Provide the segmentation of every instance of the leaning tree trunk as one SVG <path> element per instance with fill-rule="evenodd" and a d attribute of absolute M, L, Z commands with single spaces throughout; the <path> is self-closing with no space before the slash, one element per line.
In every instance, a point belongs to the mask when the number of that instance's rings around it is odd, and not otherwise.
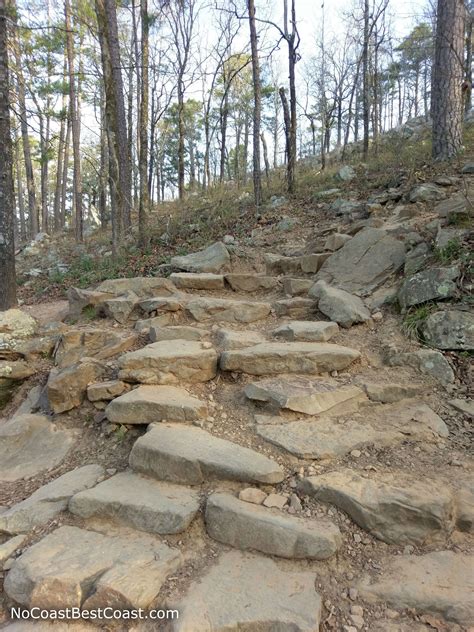
<path fill-rule="evenodd" d="M 0 0 L 0 145 L 1 149 L 0 154 L 0 272 L 0 311 L 6 310 L 16 305 L 15 247 L 14 238 L 14 226 L 15 222 L 13 174 L 12 169 L 13 160 L 12 143 L 10 129 L 9 94 L 9 78 L 7 44 L 7 0 Z"/>
<path fill-rule="evenodd" d="M 464 105 L 462 88 L 464 69 L 463 65 L 464 43 L 464 27 L 466 14 L 463 0 L 438 0 L 437 20 L 435 44 L 435 53 L 432 84 L 432 111 L 433 125 L 432 154 L 434 159 L 439 160 L 451 159 L 461 149 Z"/>

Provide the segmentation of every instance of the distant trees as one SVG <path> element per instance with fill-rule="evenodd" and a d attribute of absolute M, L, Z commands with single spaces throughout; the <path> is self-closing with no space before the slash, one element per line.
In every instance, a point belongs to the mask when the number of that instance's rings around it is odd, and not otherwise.
<path fill-rule="evenodd" d="M 462 133 L 464 108 L 463 95 L 464 63 L 464 41 L 466 12 L 464 0 L 438 0 L 435 45 L 435 52 L 432 83 L 432 98 L 431 102 L 433 125 L 432 156 L 435 160 L 445 160 L 451 158 L 457 154 L 462 144 Z"/>
<path fill-rule="evenodd" d="M 0 311 L 7 310 L 16 304 L 15 250 L 14 237 L 15 213 L 13 175 L 12 167 L 13 163 L 12 141 L 10 127 L 10 113 L 9 92 L 10 88 L 8 54 L 7 49 L 7 0 L 0 0 L 0 148 L 0 283 Z"/>

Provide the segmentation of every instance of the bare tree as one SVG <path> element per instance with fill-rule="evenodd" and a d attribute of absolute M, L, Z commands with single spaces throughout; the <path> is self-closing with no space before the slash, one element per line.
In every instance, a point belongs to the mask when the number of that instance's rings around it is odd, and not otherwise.
<path fill-rule="evenodd" d="M 15 223 L 13 174 L 12 169 L 13 160 L 12 149 L 12 142 L 10 128 L 9 93 L 9 71 L 7 45 L 7 0 L 0 0 L 0 144 L 1 148 L 0 155 L 0 287 L 0 311 L 4 311 L 16 305 L 15 247 L 14 242 L 14 227 Z"/>
<path fill-rule="evenodd" d="M 146 244 L 147 240 L 146 231 L 146 219 L 149 208 L 148 169 L 148 131 L 149 87 L 149 24 L 148 5 L 147 0 L 141 0 L 140 8 L 141 18 L 141 61 L 142 65 L 141 80 L 141 92 L 139 124 L 140 136 L 139 159 L 140 190 L 139 203 L 139 245 L 143 248 Z"/>
<path fill-rule="evenodd" d="M 253 121 L 253 173 L 254 195 L 255 203 L 257 207 L 261 205 L 261 176 L 260 157 L 261 111 L 261 89 L 260 70 L 258 46 L 258 40 L 255 17 L 255 4 L 254 0 L 248 0 L 248 10 L 250 33 L 250 39 L 252 55 L 252 67 L 254 98 Z"/>
<path fill-rule="evenodd" d="M 445 160 L 451 158 L 457 154 L 462 144 L 463 111 L 464 107 L 462 89 L 464 74 L 464 28 L 466 15 L 465 6 L 463 0 L 438 0 L 434 64 L 432 82 L 432 103 L 433 133 L 432 150 L 433 158 L 437 160 Z"/>

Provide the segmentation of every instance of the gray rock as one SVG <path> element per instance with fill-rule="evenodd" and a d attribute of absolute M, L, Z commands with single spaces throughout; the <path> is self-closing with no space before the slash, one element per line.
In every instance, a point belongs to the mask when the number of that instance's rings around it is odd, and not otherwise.
<path fill-rule="evenodd" d="M 132 291 L 127 291 L 123 295 L 102 301 L 98 307 L 99 313 L 106 317 L 114 320 L 121 324 L 125 324 L 129 320 L 137 320 L 139 316 L 138 304 L 141 299 Z"/>
<path fill-rule="evenodd" d="M 95 487 L 74 495 L 69 502 L 69 511 L 83 518 L 109 518 L 121 524 L 150 533 L 161 534 L 173 534 L 182 532 L 189 526 L 199 509 L 199 493 L 184 487 L 156 481 L 131 472 L 122 472 L 100 483 Z"/>
<path fill-rule="evenodd" d="M 205 403 L 192 396 L 184 389 L 172 386 L 141 386 L 111 401 L 105 410 L 105 414 L 110 422 L 120 424 L 147 424 L 164 420 L 182 422 L 193 421 L 205 417 L 207 413 L 207 407 Z"/>
<path fill-rule="evenodd" d="M 424 268 L 428 259 L 431 254 L 431 250 L 427 243 L 424 242 L 419 244 L 414 248 L 407 253 L 405 262 L 404 269 L 405 276 L 410 276 L 418 272 L 423 268 Z"/>
<path fill-rule="evenodd" d="M 219 274 L 205 273 L 174 273 L 169 276 L 170 279 L 178 289 L 210 290 L 224 290 L 224 276 Z"/>
<path fill-rule="evenodd" d="M 439 203 L 435 206 L 434 210 L 438 215 L 440 217 L 445 218 L 449 221 L 453 219 L 457 220 L 462 219 L 466 219 L 469 217 L 470 203 L 468 197 L 462 193 L 457 193 Z"/>
<path fill-rule="evenodd" d="M 308 572 L 292 572 L 281 570 L 272 559 L 236 551 L 231 551 L 222 554 L 217 563 L 204 576 L 193 583 L 186 595 L 173 605 L 180 611 L 180 617 L 172 623 L 173 632 L 225 632 L 233 630 L 254 630 L 282 632 L 314 632 L 319 629 L 321 617 L 321 599 L 314 589 L 315 575 Z"/>
<path fill-rule="evenodd" d="M 463 166 L 462 171 L 462 173 L 465 174 L 474 174 L 474 163 L 467 163 Z"/>
<path fill-rule="evenodd" d="M 400 289 L 398 297 L 400 305 L 403 309 L 432 300 L 439 299 L 445 299 L 453 296 L 456 291 L 456 285 L 455 280 L 459 277 L 460 271 L 459 266 L 452 266 L 448 268 L 433 268 L 419 272 L 405 280 Z"/>
<path fill-rule="evenodd" d="M 415 352 L 399 353 L 393 354 L 387 359 L 390 366 L 410 366 L 419 370 L 422 374 L 430 375 L 442 384 L 447 385 L 452 384 L 455 378 L 454 373 L 449 363 L 443 355 L 438 351 L 427 349 L 421 349 Z"/>
<path fill-rule="evenodd" d="M 184 294 L 176 294 L 171 296 L 161 297 L 154 297 L 146 299 L 140 301 L 139 305 L 140 309 L 147 313 L 158 312 L 166 313 L 167 312 L 180 312 L 184 307 L 186 298 Z"/>
<path fill-rule="evenodd" d="M 440 200 L 445 197 L 445 193 L 442 188 L 432 183 L 426 183 L 415 186 L 410 193 L 409 198 L 410 202 L 414 203 L 417 202 L 431 202 Z"/>
<path fill-rule="evenodd" d="M 300 491 L 315 498 L 316 500 L 333 504 L 346 513 L 361 527 L 385 542 L 400 544 L 422 544 L 429 540 L 440 536 L 445 537 L 454 529 L 452 491 L 439 481 L 434 485 L 432 480 L 422 480 L 408 476 L 401 472 L 386 474 L 378 473 L 371 478 L 362 476 L 352 470 L 346 469 L 304 479 L 300 485 Z"/>
<path fill-rule="evenodd" d="M 183 484 L 197 485 L 209 479 L 223 479 L 254 483 L 277 483 L 283 480 L 284 474 L 278 464 L 258 453 L 228 441 L 216 437 L 197 427 L 164 424 L 151 426 L 147 433 L 135 442 L 130 455 L 130 466 L 135 470 L 158 479 Z"/>
<path fill-rule="evenodd" d="M 141 319 L 135 322 L 135 326 L 134 327 L 137 332 L 147 334 L 153 326 L 155 328 L 160 328 L 168 326 L 172 322 L 173 314 L 169 312 L 165 312 L 155 317 L 145 319 Z"/>
<path fill-rule="evenodd" d="M 248 301 L 242 301 L 219 298 L 201 297 L 190 300 L 187 304 L 186 309 L 187 313 L 198 322 L 214 321 L 223 322 L 248 323 L 266 318 L 270 313 L 271 307 L 269 303 Z"/>
<path fill-rule="evenodd" d="M 318 299 L 318 310 L 346 329 L 355 324 L 367 322 L 371 318 L 369 310 L 365 306 L 362 300 L 357 296 L 352 295 L 348 292 L 337 288 L 331 287 L 325 281 L 320 280 L 311 288 L 308 294 L 311 297 Z"/>
<path fill-rule="evenodd" d="M 112 381 L 103 382 L 90 385 L 87 389 L 87 396 L 89 400 L 93 402 L 98 401 L 109 401 L 121 395 L 128 390 L 130 386 L 119 380 L 110 380 Z"/>
<path fill-rule="evenodd" d="M 225 275 L 225 281 L 230 285 L 231 289 L 237 292 L 246 292 L 269 291 L 277 289 L 279 285 L 279 279 L 273 276 L 264 276 L 252 274 L 242 274 L 233 273 Z"/>
<path fill-rule="evenodd" d="M 449 404 L 459 411 L 473 418 L 474 418 L 474 400 L 469 400 L 455 399 L 449 401 Z"/>
<path fill-rule="evenodd" d="M 236 371 L 256 375 L 274 375 L 282 373 L 296 373 L 317 375 L 346 368 L 361 355 L 358 351 L 345 347 L 329 343 L 318 343 L 296 342 L 294 343 L 264 343 L 240 350 L 226 351 L 221 355 L 220 364 L 222 371 Z"/>
<path fill-rule="evenodd" d="M 72 432 L 61 429 L 44 416 L 26 414 L 14 417 L 0 426 L 0 481 L 14 481 L 24 478 L 29 478 L 36 475 L 42 471 L 55 466 L 65 457 L 72 445 L 74 436 Z"/>
<path fill-rule="evenodd" d="M 269 253 L 264 253 L 264 259 L 266 266 L 266 275 L 296 274 L 301 273 L 301 261 L 300 257 L 290 257 Z"/>
<path fill-rule="evenodd" d="M 242 501 L 230 494 L 222 493 L 213 493 L 207 501 L 205 517 L 207 531 L 211 537 L 220 542 L 244 550 L 252 549 L 268 554 L 286 558 L 323 560 L 333 556 L 341 545 L 342 539 L 338 527 L 329 521 L 316 521 L 293 517 L 267 508 Z"/>
<path fill-rule="evenodd" d="M 271 332 L 273 337 L 282 339 L 291 342 L 295 341 L 312 342 L 327 342 L 340 331 L 337 323 L 324 321 L 293 321 L 280 326 Z"/>
<path fill-rule="evenodd" d="M 87 465 L 66 473 L 43 486 L 26 499 L 0 514 L 0 532 L 12 534 L 25 533 L 38 526 L 45 524 L 67 508 L 69 499 L 75 494 L 95 485 L 104 474 L 104 468 L 99 465 Z"/>
<path fill-rule="evenodd" d="M 216 334 L 216 343 L 225 350 L 230 350 L 241 349 L 265 342 L 264 336 L 258 332 L 250 331 L 236 331 L 221 329 Z"/>
<path fill-rule="evenodd" d="M 287 277 L 282 280 L 284 293 L 288 296 L 293 296 L 306 295 L 308 291 L 313 284 L 313 280 L 307 279 L 293 278 Z"/>
<path fill-rule="evenodd" d="M 441 250 L 447 247 L 451 243 L 457 243 L 461 241 L 466 236 L 468 232 L 466 229 L 462 229 L 449 227 L 442 227 L 439 224 L 438 231 L 436 236 L 435 243 L 436 247 Z"/>
<path fill-rule="evenodd" d="M 278 408 L 286 409 L 311 415 L 318 415 L 335 407 L 339 410 L 342 404 L 344 409 L 350 409 L 357 410 L 360 403 L 366 399 L 362 389 L 355 386 L 342 386 L 336 383 L 318 380 L 310 380 L 301 377 L 285 378 L 280 377 L 276 379 L 267 379 L 257 382 L 249 383 L 244 390 L 246 396 L 250 399 L 257 401 L 269 403 Z"/>
<path fill-rule="evenodd" d="M 366 600 L 372 602 L 383 601 L 398 609 L 412 608 L 421 613 L 434 613 L 442 616 L 446 619 L 469 627 L 474 619 L 474 602 L 472 598 L 474 591 L 474 556 L 448 551 L 438 551 L 419 556 L 397 556 L 385 561 L 383 574 L 375 578 L 367 576 L 363 577 L 358 586 L 361 596 Z"/>
<path fill-rule="evenodd" d="M 84 357 L 92 357 L 98 360 L 103 360 L 126 351 L 134 345 L 138 339 L 137 335 L 126 332 L 120 332 L 109 329 L 104 329 L 88 327 L 83 329 L 72 329 L 62 333 L 57 345 L 55 353 L 55 360 L 61 369 L 72 365 L 76 363 Z"/>
<path fill-rule="evenodd" d="M 133 278 L 109 279 L 102 282 L 96 289 L 97 292 L 107 293 L 119 296 L 131 292 L 141 298 L 155 296 L 170 296 L 176 293 L 176 288 L 172 282 L 166 278 L 156 277 L 137 277 Z"/>
<path fill-rule="evenodd" d="M 46 387 L 49 404 L 54 413 L 63 413 L 81 405 L 86 395 L 87 389 L 90 384 L 94 383 L 104 375 L 105 367 L 99 362 L 85 357 L 82 361 L 62 369 L 58 370 L 54 369 L 50 373 Z"/>
<path fill-rule="evenodd" d="M 108 293 L 71 287 L 67 291 L 66 295 L 69 303 L 69 309 L 68 320 L 80 318 L 83 313 L 86 309 L 98 310 L 99 305 L 103 303 L 103 301 L 113 298 L 113 293 Z"/>
<path fill-rule="evenodd" d="M 334 233 L 328 237 L 326 241 L 324 246 L 324 250 L 332 251 L 333 252 L 338 250 L 353 237 L 350 235 L 338 233 Z"/>
<path fill-rule="evenodd" d="M 389 235 L 383 230 L 375 228 L 365 228 L 358 233 L 340 249 L 329 257 L 323 264 L 316 276 L 316 280 L 323 280 L 351 293 L 364 294 L 370 293 L 389 278 L 389 276 L 402 267 L 405 261 L 405 245 Z"/>
<path fill-rule="evenodd" d="M 176 256 L 171 259 L 171 263 L 172 267 L 188 272 L 205 273 L 219 273 L 228 269 L 230 262 L 230 256 L 228 250 L 222 242 L 216 242 L 204 250 L 184 256 Z"/>
<path fill-rule="evenodd" d="M 439 349 L 471 351 L 474 350 L 474 313 L 460 310 L 448 310 L 436 312 L 428 316 L 421 328 L 422 334 L 427 343 Z"/>
<path fill-rule="evenodd" d="M 152 342 L 159 342 L 167 340 L 177 340 L 200 341 L 207 339 L 210 335 L 208 330 L 190 326 L 168 326 L 170 327 L 156 326 L 151 325 L 149 331 L 149 337 Z"/>
<path fill-rule="evenodd" d="M 348 165 L 345 165 L 338 170 L 337 175 L 337 179 L 346 182 L 352 181 L 356 177 L 356 173 L 353 167 Z"/>
<path fill-rule="evenodd" d="M 471 480 L 467 486 L 456 493 L 455 498 L 455 502 L 456 526 L 460 531 L 468 533 L 474 533 L 474 486 Z"/>
<path fill-rule="evenodd" d="M 300 297 L 294 297 L 296 298 L 284 299 L 275 302 L 272 306 L 277 317 L 284 317 L 298 319 L 310 318 L 316 313 L 317 304 L 313 299 Z"/>
<path fill-rule="evenodd" d="M 26 541 L 26 536 L 22 535 L 18 535 L 0 544 L 0 571 L 4 568 L 4 564 L 13 556 L 17 549 L 21 548 L 22 544 Z"/>
<path fill-rule="evenodd" d="M 404 385 L 392 383 L 383 384 L 365 383 L 363 385 L 369 399 L 374 402 L 388 404 L 395 403 L 404 399 L 412 398 L 420 395 L 424 390 L 421 385 Z"/>
<path fill-rule="evenodd" d="M 62 526 L 32 546 L 15 561 L 6 578 L 4 589 L 8 596 L 21 605 L 49 609 L 80 607 L 89 610 L 107 605 L 117 609 L 147 608 L 158 594 L 167 576 L 178 568 L 181 561 L 179 552 L 145 534 L 121 536 L 110 536 L 69 526 Z"/>
<path fill-rule="evenodd" d="M 173 384 L 187 382 L 193 383 L 209 381 L 215 377 L 217 369 L 217 354 L 214 348 L 209 348 L 203 343 L 195 341 L 174 340 L 152 343 L 137 351 L 125 354 L 119 358 L 119 378 L 128 381 L 149 384 Z"/>

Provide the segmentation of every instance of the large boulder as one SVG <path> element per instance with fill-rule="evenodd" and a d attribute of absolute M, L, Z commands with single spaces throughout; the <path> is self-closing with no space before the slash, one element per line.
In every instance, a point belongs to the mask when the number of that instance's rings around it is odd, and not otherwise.
<path fill-rule="evenodd" d="M 167 576 L 178 569 L 181 562 L 180 553 L 146 534 L 110 536 L 70 526 L 61 526 L 25 551 L 13 564 L 6 578 L 4 588 L 7 595 L 21 605 L 46 609 L 75 608 L 94 609 L 105 605 L 124 610 L 134 608 L 147 608 L 158 594 Z"/>
<path fill-rule="evenodd" d="M 356 178 L 356 174 L 355 170 L 352 166 L 348 165 L 345 165 L 339 169 L 336 175 L 336 178 L 342 181 L 347 182 L 351 181 Z"/>
<path fill-rule="evenodd" d="M 398 298 L 400 305 L 403 309 L 426 302 L 431 300 L 448 298 L 453 296 L 456 290 L 456 285 L 455 280 L 459 277 L 460 271 L 459 266 L 454 266 L 447 268 L 433 268 L 422 271 L 406 279 L 399 290 Z"/>
<path fill-rule="evenodd" d="M 82 357 L 93 357 L 98 360 L 104 360 L 127 350 L 137 342 L 138 336 L 134 334 L 118 332 L 110 329 L 88 328 L 83 329 L 76 329 L 67 331 L 62 334 L 56 348 L 55 359 L 57 364 L 62 368 L 69 366 L 78 362 Z"/>
<path fill-rule="evenodd" d="M 68 320 L 74 320 L 80 318 L 84 311 L 88 310 L 92 310 L 95 312 L 103 301 L 113 298 L 113 293 L 101 292 L 93 290 L 89 290 L 72 287 L 67 290 L 67 296 L 69 303 L 69 309 Z"/>
<path fill-rule="evenodd" d="M 444 385 L 448 385 L 453 383 L 455 378 L 453 370 L 444 355 L 438 351 L 430 349 L 421 349 L 411 352 L 390 354 L 387 360 L 388 364 L 392 366 L 409 366 L 415 368 L 424 374 L 429 375 Z"/>
<path fill-rule="evenodd" d="M 364 323 L 370 320 L 371 316 L 369 311 L 359 297 L 353 295 L 346 291 L 337 288 L 331 287 L 324 281 L 320 280 L 312 286 L 308 294 L 311 297 L 318 299 L 318 307 L 319 311 L 344 328 L 348 328 L 357 323 Z"/>
<path fill-rule="evenodd" d="M 446 195 L 443 189 L 435 184 L 431 183 L 425 183 L 416 186 L 412 189 L 409 195 L 409 199 L 411 203 L 420 202 L 430 202 L 437 201 L 443 199 Z"/>
<path fill-rule="evenodd" d="M 19 309 L 14 308 L 6 311 L 0 311 L 0 360 L 4 358 L 9 359 L 16 359 L 18 356 L 17 352 L 19 347 L 24 343 L 24 341 L 34 335 L 38 329 L 38 323 L 30 315 Z"/>
<path fill-rule="evenodd" d="M 439 349 L 448 350 L 455 350 L 470 351 L 474 350 L 474 314 L 471 312 L 451 309 L 453 310 L 439 311 L 428 316 L 421 328 L 424 338 L 428 344 Z"/>
<path fill-rule="evenodd" d="M 213 493 L 207 501 L 205 517 L 207 530 L 210 536 L 220 542 L 243 550 L 252 549 L 271 555 L 292 559 L 326 559 L 332 556 L 340 547 L 342 540 L 339 530 L 334 524 L 328 521 L 317 521 L 285 515 L 284 513 L 240 500 L 231 494 L 223 493 Z"/>
<path fill-rule="evenodd" d="M 219 273 L 228 269 L 230 262 L 230 256 L 228 250 L 222 242 L 217 242 L 203 250 L 183 256 L 176 256 L 171 259 L 171 267 L 187 272 L 206 273 Z"/>
<path fill-rule="evenodd" d="M 369 294 L 386 280 L 392 274 L 402 267 L 405 261 L 405 245 L 390 235 L 386 231 L 376 228 L 365 228 L 358 233 L 340 249 L 329 257 L 322 265 L 316 276 L 316 280 L 324 280 L 331 284 L 349 292 L 364 295 Z"/>
<path fill-rule="evenodd" d="M 119 358 L 119 379 L 130 382 L 138 382 L 146 384 L 173 384 L 187 382 L 193 383 L 209 381 L 215 377 L 217 370 L 217 354 L 214 348 L 207 343 L 202 343 L 198 341 L 174 340 L 167 340 L 150 344 L 139 350 L 127 353 Z"/>
<path fill-rule="evenodd" d="M 60 429 L 46 417 L 41 415 L 25 414 L 16 416 L 0 426 L 0 481 L 15 481 L 19 479 L 32 477 L 43 471 L 56 465 L 66 456 L 73 442 L 73 433 Z"/>
<path fill-rule="evenodd" d="M 415 479 L 401 473 L 393 474 L 360 475 L 352 470 L 344 470 L 307 478 L 300 485 L 301 492 L 311 496 L 320 501 L 333 504 L 350 515 L 357 524 L 385 542 L 392 543 L 408 543 L 421 544 L 436 536 L 446 537 L 453 529 L 453 496 L 451 490 L 439 482 L 434 486 L 432 481 Z"/>

